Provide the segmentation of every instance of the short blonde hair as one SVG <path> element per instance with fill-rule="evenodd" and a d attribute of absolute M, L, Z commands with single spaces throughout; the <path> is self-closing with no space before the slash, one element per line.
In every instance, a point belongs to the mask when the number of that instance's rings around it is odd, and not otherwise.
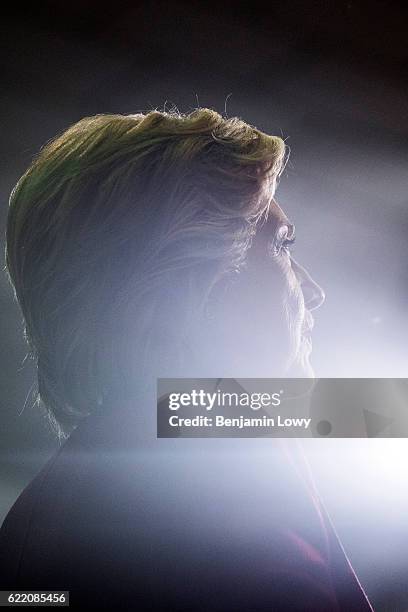
<path fill-rule="evenodd" d="M 193 285 L 202 305 L 218 281 L 242 263 L 255 225 L 267 206 L 264 192 L 270 181 L 282 171 L 286 147 L 280 138 L 267 135 L 237 118 L 225 118 L 213 110 L 200 108 L 189 114 L 156 111 L 131 115 L 105 114 L 84 118 L 45 145 L 12 191 L 7 224 L 6 264 L 25 322 L 25 336 L 37 365 L 39 397 L 59 431 L 72 427 L 96 405 L 102 389 L 114 384 L 115 372 L 123 371 L 124 361 L 131 356 L 125 345 L 131 325 L 135 355 L 155 326 L 165 335 L 170 320 L 163 316 L 164 298 L 169 309 L 172 303 L 179 319 L 179 330 L 185 328 L 189 309 L 194 308 L 186 297 Z"/>

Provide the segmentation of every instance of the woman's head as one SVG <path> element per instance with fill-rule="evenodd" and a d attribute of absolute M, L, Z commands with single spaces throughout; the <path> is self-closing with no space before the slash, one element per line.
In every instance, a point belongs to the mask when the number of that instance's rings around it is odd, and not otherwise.
<path fill-rule="evenodd" d="M 12 192 L 8 219 L 6 265 L 25 319 L 25 334 L 38 367 L 39 396 L 48 410 L 62 426 L 69 426 L 91 411 L 103 395 L 121 390 L 131 392 L 134 376 L 189 375 L 210 375 L 211 363 L 224 370 L 218 374 L 239 375 L 230 371 L 232 349 L 257 350 L 260 341 L 246 345 L 254 318 L 261 316 L 259 299 L 251 300 L 248 291 L 257 291 L 264 300 L 258 277 L 262 267 L 254 261 L 256 252 L 263 253 L 269 275 L 277 277 L 266 294 L 284 316 L 273 333 L 277 336 L 293 337 L 289 313 L 294 280 L 289 259 L 260 246 L 266 226 L 272 230 L 272 243 L 285 235 L 285 223 L 272 199 L 277 178 L 283 167 L 286 149 L 281 139 L 261 132 L 237 118 L 226 119 L 210 109 L 199 109 L 189 114 L 157 112 L 133 115 L 99 115 L 81 120 L 44 146 Z M 282 364 L 289 361 L 284 349 L 274 342 L 269 348 Z M 292 338 L 290 352 L 296 349 Z M 255 237 L 258 225 L 263 230 Z M 253 242 L 252 257 L 247 257 Z M 234 276 L 242 281 L 229 282 Z M 245 366 L 245 359 L 236 365 Z"/>

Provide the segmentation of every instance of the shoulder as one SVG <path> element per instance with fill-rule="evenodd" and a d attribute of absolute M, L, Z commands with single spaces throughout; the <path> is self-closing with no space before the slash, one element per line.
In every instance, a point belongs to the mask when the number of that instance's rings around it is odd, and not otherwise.
<path fill-rule="evenodd" d="M 21 493 L 6 516 L 0 530 L 0 579 L 5 588 L 17 586 L 20 567 L 24 554 L 25 544 L 31 528 L 35 511 L 41 497 L 41 492 L 46 484 L 47 476 L 56 458 L 52 457 L 46 464 L 38 474 Z"/>
<path fill-rule="evenodd" d="M 197 601 L 214 597 L 214 607 L 223 601 L 225 609 L 282 609 L 304 610 L 306 600 L 314 610 L 338 609 L 341 592 L 351 594 L 346 608 L 364 610 L 364 596 L 314 493 L 281 451 L 268 445 L 264 452 L 259 452 L 261 441 L 229 440 L 222 451 L 220 440 L 159 440 L 150 448 L 136 448 L 127 443 L 134 433 L 129 428 L 115 427 L 114 420 L 91 419 L 76 431 L 60 451 L 25 490 L 10 512 L 0 533 L 0 554 L 8 571 L 3 581 L 4 587 L 65 589 L 89 598 L 98 588 L 106 599 L 122 596 L 137 597 L 140 605 L 142 595 L 158 605 L 165 601 L 199 610 Z"/>
<path fill-rule="evenodd" d="M 109 527 L 125 521 L 117 521 L 121 506 L 127 506 L 126 489 L 118 479 L 118 467 L 109 448 L 110 436 L 105 447 L 98 438 L 101 432 L 97 418 L 81 424 L 59 450 L 45 465 L 20 495 L 8 513 L 0 530 L 0 578 L 1 588 L 68 590 L 70 586 L 80 592 L 87 582 L 95 584 L 100 582 L 96 572 L 110 548 Z M 107 570 L 112 571 L 113 563 Z"/>

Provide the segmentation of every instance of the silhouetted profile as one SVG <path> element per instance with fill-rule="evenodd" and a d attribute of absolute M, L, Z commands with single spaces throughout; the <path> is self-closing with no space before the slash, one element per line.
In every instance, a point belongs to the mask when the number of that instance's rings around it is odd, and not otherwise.
<path fill-rule="evenodd" d="M 318 497 L 296 443 L 282 440 L 156 439 L 155 387 L 157 377 L 269 377 L 310 375 L 312 312 L 324 300 L 323 292 L 289 253 L 296 230 L 274 199 L 276 183 L 284 165 L 285 147 L 281 139 L 265 134 L 236 118 L 226 119 L 206 108 L 187 115 L 154 111 L 145 115 L 101 115 L 83 119 L 44 147 L 12 192 L 7 229 L 7 267 L 25 322 L 25 334 L 37 365 L 39 398 L 63 445 L 18 499 L 0 530 L 1 589 L 38 590 L 69 590 L 71 606 L 135 610 L 255 611 L 259 610 L 362 611 L 371 609 Z"/>

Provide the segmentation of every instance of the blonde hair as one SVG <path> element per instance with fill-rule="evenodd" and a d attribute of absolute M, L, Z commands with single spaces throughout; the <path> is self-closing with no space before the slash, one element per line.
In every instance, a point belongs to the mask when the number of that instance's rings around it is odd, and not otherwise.
<path fill-rule="evenodd" d="M 189 312 L 203 305 L 217 282 L 242 264 L 256 224 L 268 205 L 265 193 L 270 181 L 282 171 L 286 148 L 280 138 L 267 135 L 237 118 L 225 118 L 213 110 L 200 108 L 189 114 L 156 111 L 132 115 L 105 114 L 84 118 L 45 145 L 12 191 L 7 224 L 6 264 L 25 322 L 24 333 L 37 366 L 39 399 L 60 431 L 72 427 L 95 407 L 103 389 L 115 386 L 115 378 L 120 371 L 122 383 L 127 359 L 141 359 L 142 349 L 155 333 L 163 339 L 172 336 L 171 326 L 179 333 L 187 329 Z M 195 294 L 195 305 L 189 298 Z"/>

